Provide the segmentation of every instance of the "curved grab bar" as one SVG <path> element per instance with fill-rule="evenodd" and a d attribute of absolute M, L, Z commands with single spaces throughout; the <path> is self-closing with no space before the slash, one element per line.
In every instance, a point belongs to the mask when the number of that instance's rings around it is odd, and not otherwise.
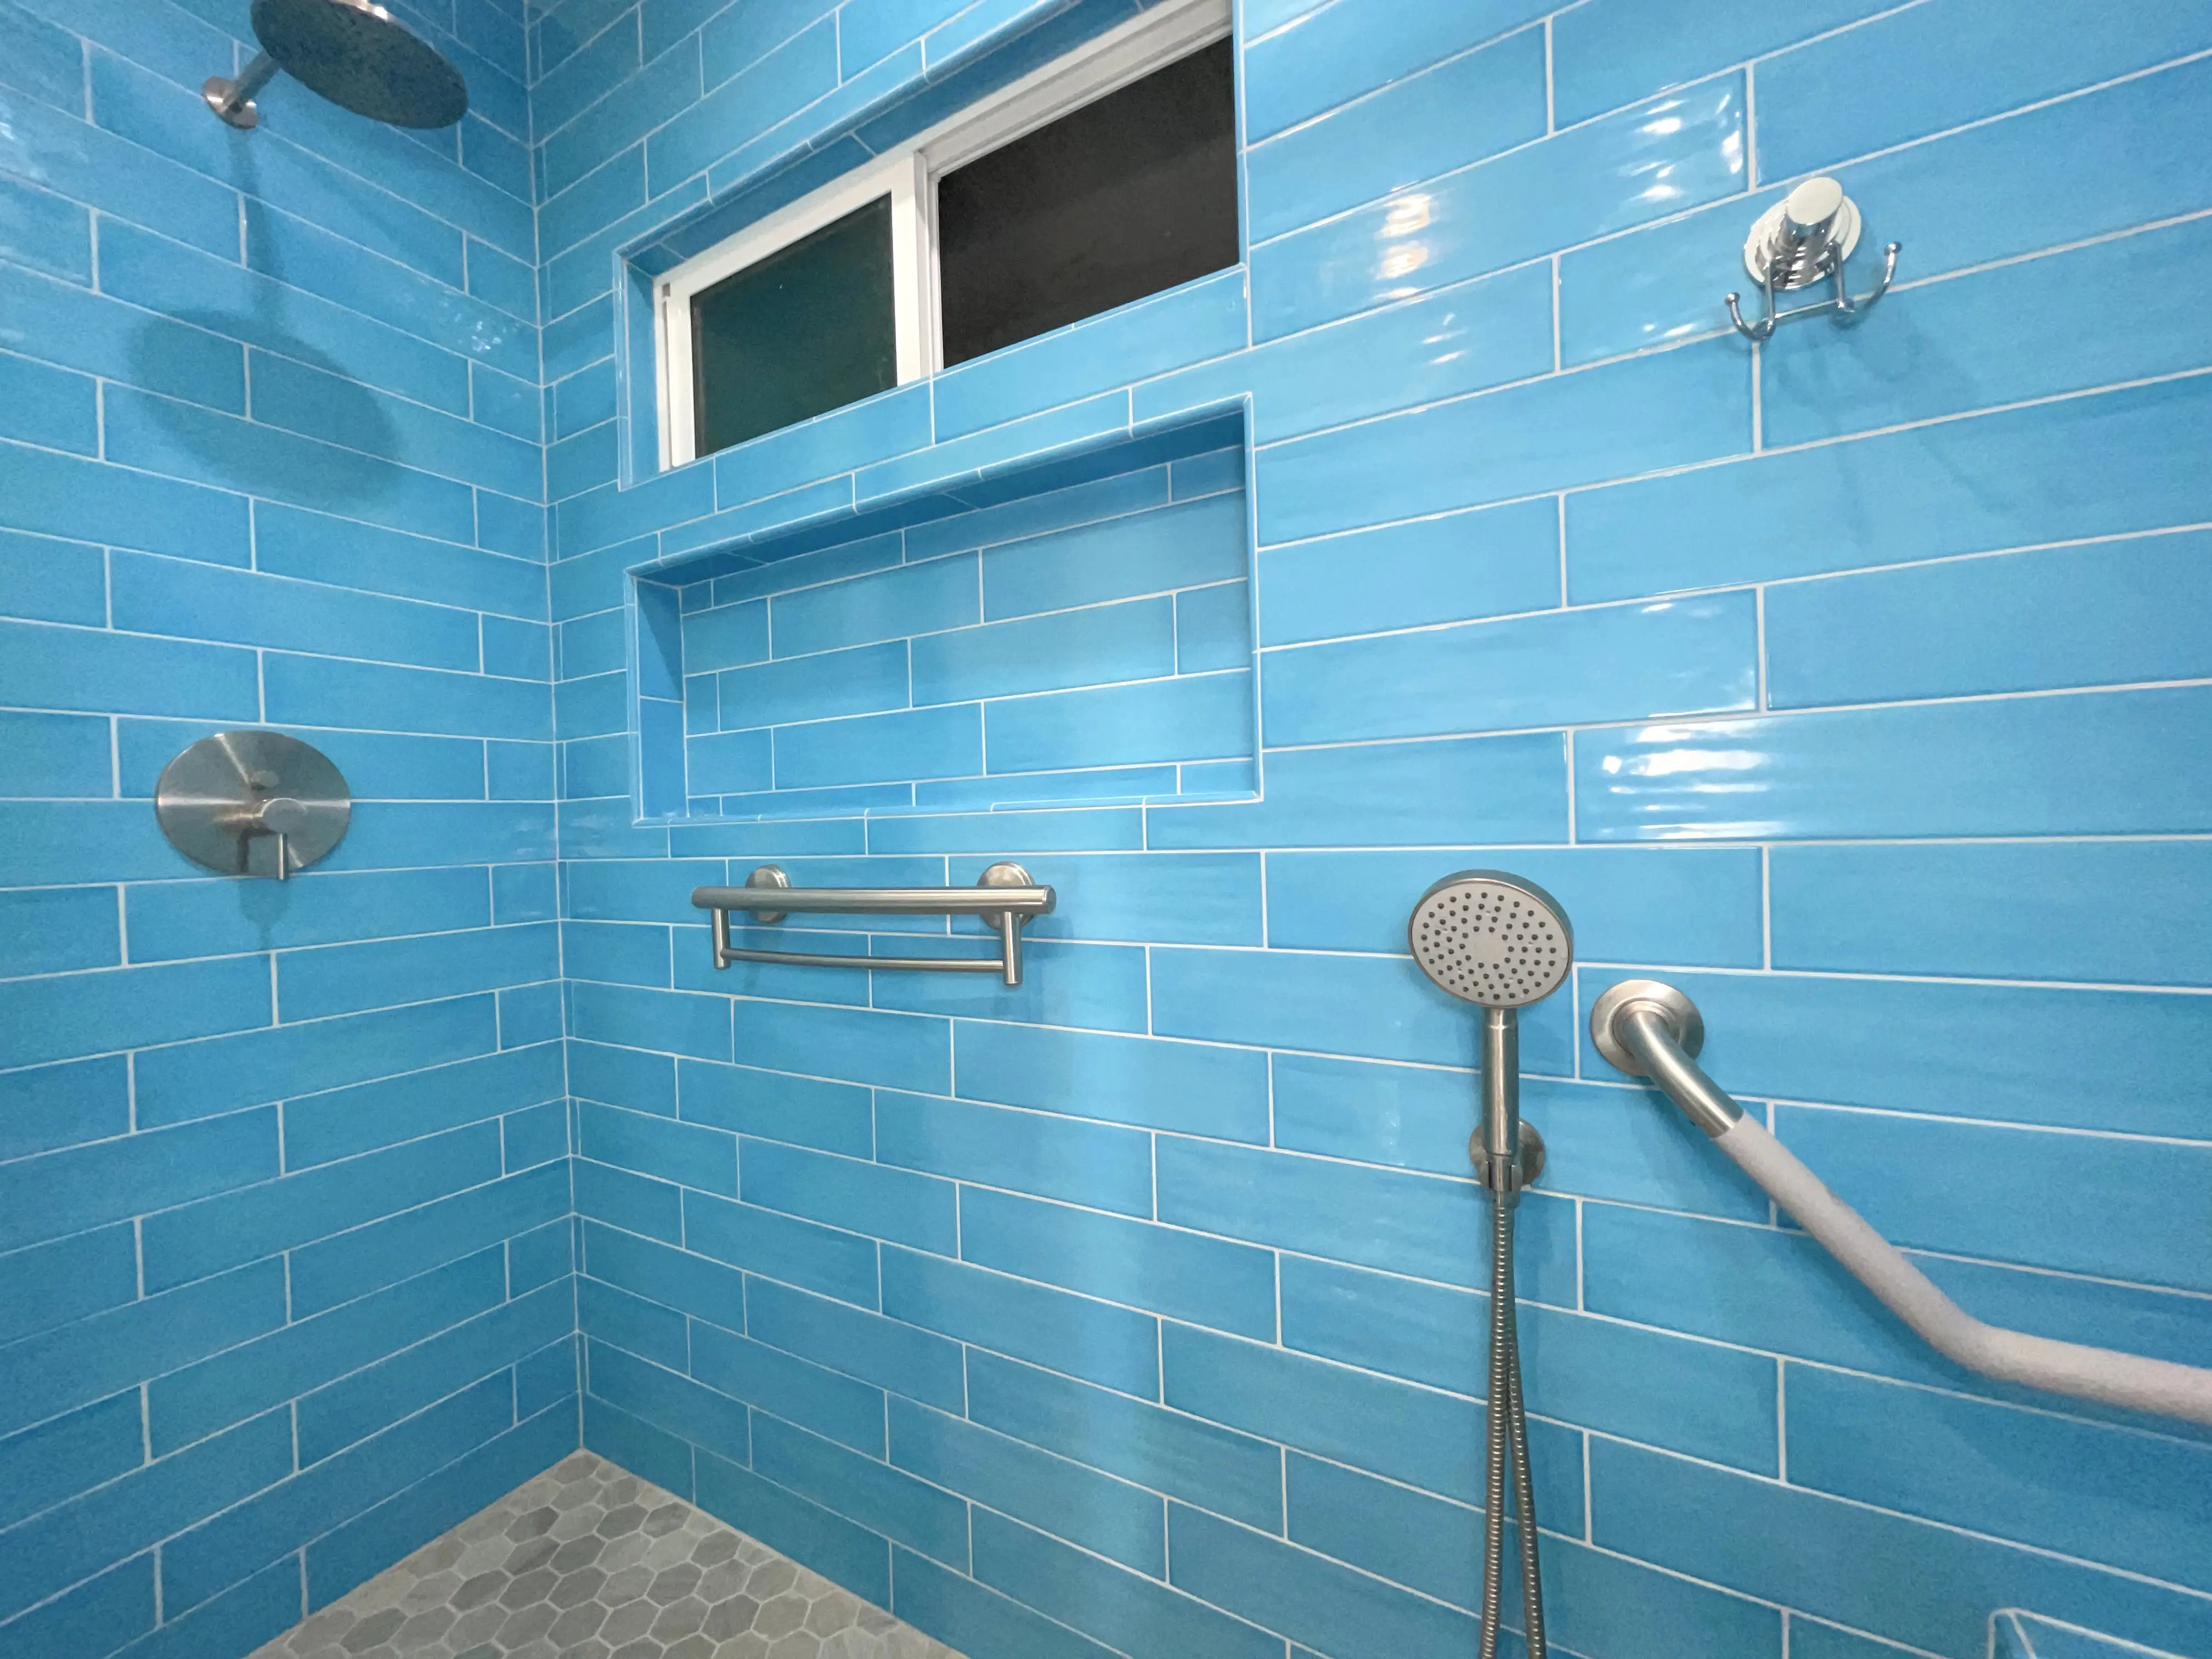
<path fill-rule="evenodd" d="M 1711 1079 L 1692 1059 L 1702 1043 L 1703 1024 L 1691 1000 L 1662 981 L 1628 980 L 1605 992 L 1591 1012 L 1591 1036 L 1608 1061 L 1630 1075 L 1650 1078 L 1743 1170 L 1884 1304 L 1939 1352 L 1959 1364 L 1993 1378 L 2118 1407 L 2212 1425 L 2212 1370 L 2046 1338 L 1985 1323 L 1964 1311 Z"/>

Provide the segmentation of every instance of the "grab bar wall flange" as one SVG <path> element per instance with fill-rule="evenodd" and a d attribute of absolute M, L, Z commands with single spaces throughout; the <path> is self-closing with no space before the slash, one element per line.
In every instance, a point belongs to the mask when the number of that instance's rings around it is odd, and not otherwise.
<path fill-rule="evenodd" d="M 1054 888 L 1037 884 L 1020 864 L 1000 860 L 985 870 L 975 888 L 798 888 L 778 866 L 756 866 L 744 887 L 701 886 L 692 891 L 691 904 L 712 913 L 714 964 L 718 970 L 738 962 L 951 973 L 998 973 L 1009 988 L 1022 984 L 1022 929 L 1031 918 L 1053 912 L 1057 900 Z M 730 915 L 746 911 L 756 922 L 777 925 L 793 914 L 974 915 L 994 929 L 1001 952 L 994 958 L 846 956 L 738 947 L 732 943 Z"/>
<path fill-rule="evenodd" d="M 1630 1075 L 1649 1078 L 1781 1207 L 1893 1313 L 1939 1352 L 1960 1364 L 1992 1378 L 2133 1410 L 2212 1425 L 2212 1369 L 2046 1338 L 1986 1323 L 1963 1310 L 1701 1070 L 1683 1036 L 1703 1036 L 1694 1003 L 1677 989 L 1655 981 L 1631 981 L 1608 989 L 1592 1009 L 1591 1036 L 1608 1060 Z"/>

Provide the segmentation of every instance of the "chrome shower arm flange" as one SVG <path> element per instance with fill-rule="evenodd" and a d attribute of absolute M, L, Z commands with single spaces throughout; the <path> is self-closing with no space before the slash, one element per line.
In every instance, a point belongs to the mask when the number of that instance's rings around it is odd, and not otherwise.
<path fill-rule="evenodd" d="M 1694 1003 L 1679 989 L 1662 981 L 1638 979 L 1620 981 L 1601 994 L 1591 1010 L 1590 1033 L 1600 1053 L 1611 1065 L 1631 1077 L 1648 1076 L 1644 1063 L 1627 1043 L 1621 1022 L 1632 1008 L 1649 1008 L 1662 1018 L 1675 1042 L 1687 1056 L 1695 1057 L 1701 1049 L 1705 1032 L 1701 1016 Z"/>
<path fill-rule="evenodd" d="M 252 100 L 279 71 L 279 65 L 267 51 L 259 52 L 235 80 L 222 76 L 209 76 L 200 90 L 204 100 L 216 117 L 236 129 L 250 131 L 258 126 L 260 113 Z"/>

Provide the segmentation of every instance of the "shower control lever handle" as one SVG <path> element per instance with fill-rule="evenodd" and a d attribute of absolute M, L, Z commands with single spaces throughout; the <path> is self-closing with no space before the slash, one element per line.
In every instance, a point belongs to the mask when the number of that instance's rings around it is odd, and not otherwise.
<path fill-rule="evenodd" d="M 2212 1370 L 2039 1336 L 1987 1323 L 1966 1313 L 1723 1091 L 1695 1062 L 1704 1030 L 1694 1004 L 1679 990 L 1657 981 L 1626 981 L 1605 992 L 1591 1011 L 1591 1036 L 1605 1058 L 1626 1074 L 1650 1079 L 1784 1211 L 1893 1313 L 1948 1358 L 1994 1379 L 2133 1410 L 2212 1425 Z"/>

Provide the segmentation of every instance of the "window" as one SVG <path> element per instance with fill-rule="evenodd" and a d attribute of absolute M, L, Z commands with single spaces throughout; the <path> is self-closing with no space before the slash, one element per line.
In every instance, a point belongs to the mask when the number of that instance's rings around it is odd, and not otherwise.
<path fill-rule="evenodd" d="M 674 466 L 1236 264 L 1239 257 L 1233 78 L 1229 0 L 1170 0 L 914 140 L 904 149 L 773 215 L 663 276 L 655 285 L 662 462 Z"/>

